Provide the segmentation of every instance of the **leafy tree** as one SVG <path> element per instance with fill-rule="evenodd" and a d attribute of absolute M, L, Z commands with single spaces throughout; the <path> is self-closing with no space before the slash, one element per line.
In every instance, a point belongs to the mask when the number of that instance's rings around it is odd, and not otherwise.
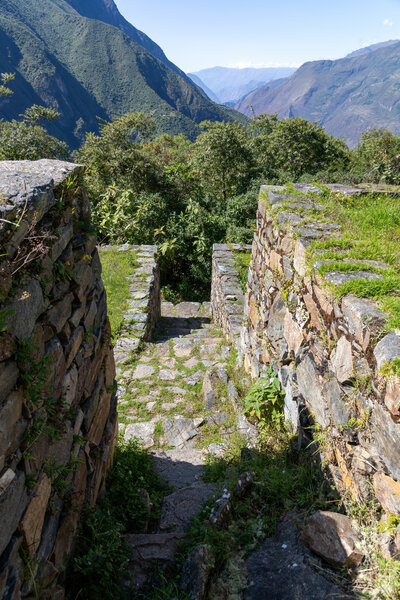
<path fill-rule="evenodd" d="M 352 172 L 358 175 L 359 178 L 365 181 L 375 183 L 383 182 L 388 183 L 400 183 L 400 137 L 396 136 L 387 129 L 371 129 L 362 133 L 359 145 L 352 153 Z"/>
<path fill-rule="evenodd" d="M 21 114 L 22 121 L 13 120 L 8 122 L 0 119 L 0 160 L 36 160 L 44 158 L 64 159 L 68 159 L 69 155 L 67 145 L 63 142 L 48 134 L 45 129 L 37 124 L 39 120 L 53 120 L 60 115 L 54 110 L 40 106 L 34 105 L 26 110 L 22 116 Z"/>
<path fill-rule="evenodd" d="M 143 146 L 139 143 L 148 139 L 153 133 L 155 129 L 155 123 L 151 117 L 143 113 L 128 113 L 109 122 L 102 121 L 100 127 L 100 134 L 89 133 L 84 144 L 75 154 L 76 159 L 86 165 L 86 184 L 93 196 L 98 198 L 107 187 L 115 184 L 121 189 L 128 189 L 135 193 L 142 191 L 156 191 L 160 175 L 160 170 L 156 163 L 143 150 Z"/>
<path fill-rule="evenodd" d="M 191 163 L 200 176 L 203 186 L 208 193 L 214 195 L 217 199 L 223 200 L 224 206 L 228 198 L 244 190 L 251 178 L 254 165 L 254 156 L 251 148 L 250 139 L 243 126 L 238 123 L 204 121 L 201 126 L 205 131 L 197 138 L 194 147 Z"/>
<path fill-rule="evenodd" d="M 8 85 L 11 81 L 15 79 L 15 75 L 12 73 L 1 73 L 0 76 L 0 97 L 8 97 L 12 95 L 13 91 L 9 89 Z"/>
<path fill-rule="evenodd" d="M 283 173 L 284 177 L 293 180 L 297 180 L 306 173 L 314 174 L 322 170 L 334 171 L 346 169 L 349 162 L 349 150 L 343 141 L 327 134 L 323 128 L 302 118 L 287 118 L 279 121 L 276 115 L 261 115 L 256 117 L 253 130 L 256 134 L 254 140 L 255 151 L 258 157 L 259 165 L 262 170 L 270 175 L 277 171 Z"/>

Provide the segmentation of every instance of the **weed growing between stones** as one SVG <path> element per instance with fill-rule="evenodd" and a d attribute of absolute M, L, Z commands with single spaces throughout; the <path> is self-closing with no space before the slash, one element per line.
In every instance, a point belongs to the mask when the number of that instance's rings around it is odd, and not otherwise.
<path fill-rule="evenodd" d="M 251 259 L 251 252 L 234 252 L 234 259 L 235 267 L 237 270 L 240 284 L 244 294 L 246 291 L 246 285 L 248 277 L 248 271 Z"/>
<path fill-rule="evenodd" d="M 113 336 L 113 340 L 117 339 L 119 331 L 121 327 L 123 314 L 127 307 L 127 302 L 129 298 L 129 289 L 130 285 L 127 279 L 134 271 L 138 264 L 135 252 L 117 252 L 113 250 L 99 250 L 102 266 L 102 279 L 107 292 L 107 298 L 108 314 L 110 321 Z"/>

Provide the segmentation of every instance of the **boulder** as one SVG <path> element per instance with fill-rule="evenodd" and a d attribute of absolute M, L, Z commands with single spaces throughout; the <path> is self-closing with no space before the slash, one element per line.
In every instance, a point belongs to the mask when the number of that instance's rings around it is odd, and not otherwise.
<path fill-rule="evenodd" d="M 205 600 L 206 596 L 207 587 L 214 565 L 214 558 L 207 545 L 199 545 L 193 549 L 183 566 L 181 578 L 181 589 L 187 593 L 192 600 Z"/>
<path fill-rule="evenodd" d="M 326 511 L 319 511 L 313 515 L 305 528 L 301 537 L 302 541 L 306 543 L 312 551 L 334 566 L 338 567 L 355 565 L 360 563 L 363 558 L 363 553 L 356 547 L 359 540 L 358 536 L 353 527 L 351 519 L 345 515 Z"/>

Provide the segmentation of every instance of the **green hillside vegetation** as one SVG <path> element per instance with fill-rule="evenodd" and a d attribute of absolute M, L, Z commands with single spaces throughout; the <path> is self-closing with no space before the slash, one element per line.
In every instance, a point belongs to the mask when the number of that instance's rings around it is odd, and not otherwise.
<path fill-rule="evenodd" d="M 245 122 L 245 118 L 231 109 L 213 103 L 193 84 L 184 76 L 171 69 L 120 29 L 96 19 L 81 16 L 64 0 L 4 0 L 0 6 L 0 43 L 3 50 L 0 57 L 0 71 L 16 73 L 13 100 L 3 98 L 0 102 L 0 115 L 8 120 L 14 119 L 32 104 L 43 104 L 60 112 L 62 117 L 49 128 L 50 133 L 64 140 L 73 148 L 78 146 L 87 131 L 99 131 L 96 117 L 109 118 L 129 112 L 144 111 L 150 114 L 156 122 L 158 131 L 174 134 L 183 133 L 194 140 L 199 132 L 197 124 L 206 119 Z"/>
<path fill-rule="evenodd" d="M 273 89 L 267 84 L 253 92 L 234 107 L 247 115 L 267 113 L 277 113 L 279 118 L 302 117 L 312 121 L 316 121 L 325 128 L 327 132 L 337 137 L 343 137 L 350 146 L 354 147 L 359 141 L 363 132 L 371 128 L 386 128 L 398 135 L 400 134 L 400 105 L 398 101 L 400 86 L 400 43 L 398 42 L 361 54 L 333 61 L 325 60 L 305 63 L 283 84 Z"/>

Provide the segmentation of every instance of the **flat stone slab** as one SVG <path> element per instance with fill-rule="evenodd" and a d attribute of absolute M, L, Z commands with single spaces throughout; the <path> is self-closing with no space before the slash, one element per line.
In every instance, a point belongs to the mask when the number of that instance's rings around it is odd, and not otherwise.
<path fill-rule="evenodd" d="M 131 379 L 143 379 L 147 377 L 150 377 L 154 372 L 154 367 L 150 365 L 144 364 L 138 364 L 135 369 L 131 375 Z"/>
<path fill-rule="evenodd" d="M 173 533 L 160 533 L 156 534 L 129 534 L 125 536 L 125 540 L 131 551 L 128 567 L 128 571 L 132 576 L 132 582 L 137 590 L 143 587 L 151 573 L 152 568 L 155 561 L 164 569 L 173 563 L 178 547 L 180 541 L 185 535 Z"/>
<path fill-rule="evenodd" d="M 194 386 L 202 380 L 203 376 L 203 371 L 199 370 L 193 374 L 183 379 L 186 384 L 192 386 Z"/>
<path fill-rule="evenodd" d="M 160 380 L 167 381 L 172 381 L 174 380 L 179 376 L 179 372 L 175 370 L 167 369 L 161 369 L 158 376 Z"/>
<path fill-rule="evenodd" d="M 155 422 L 144 422 L 142 423 L 137 423 L 128 425 L 125 430 L 124 437 L 124 441 L 128 442 L 136 437 L 140 442 L 141 441 L 145 449 L 147 449 L 154 445 L 154 438 L 153 438 L 155 427 Z"/>
<path fill-rule="evenodd" d="M 173 446 L 178 448 L 182 448 L 186 442 L 198 435 L 198 432 L 193 420 L 185 417 L 178 417 L 174 419 L 167 419 L 163 421 L 164 436 L 164 440 L 167 445 Z"/>
<path fill-rule="evenodd" d="M 311 555 L 307 548 L 299 540 L 300 530 L 287 516 L 278 527 L 276 538 L 267 538 L 260 548 L 251 555 L 247 561 L 248 579 L 248 586 L 244 593 L 244 600 L 342 600 L 351 596 L 345 595 L 339 587 L 328 581 L 312 568 L 310 561 Z"/>
<path fill-rule="evenodd" d="M 193 517 L 199 513 L 206 502 L 212 497 L 216 490 L 215 484 L 205 483 L 197 483 L 189 487 L 183 488 L 164 498 L 161 515 L 160 526 L 161 531 L 168 529 L 179 533 L 183 533 L 189 531 Z"/>
<path fill-rule="evenodd" d="M 384 279 L 383 275 L 378 274 L 367 271 L 360 271 L 356 272 L 331 272 L 325 273 L 325 279 L 330 283 L 337 286 L 342 285 L 351 281 L 362 279 L 371 281 Z"/>
<path fill-rule="evenodd" d="M 182 488 L 191 485 L 200 480 L 204 471 L 204 456 L 201 450 L 194 449 L 177 450 L 157 451 L 152 453 L 154 458 L 154 470 L 171 486 L 177 488 Z"/>

